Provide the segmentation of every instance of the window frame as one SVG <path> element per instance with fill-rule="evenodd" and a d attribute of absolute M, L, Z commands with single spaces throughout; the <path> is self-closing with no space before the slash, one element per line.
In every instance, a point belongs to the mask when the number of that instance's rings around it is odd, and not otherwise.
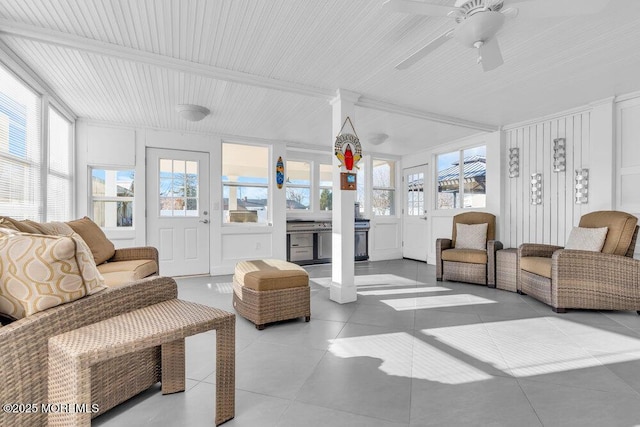
<path fill-rule="evenodd" d="M 88 212 L 93 219 L 95 219 L 94 204 L 95 201 L 110 202 L 131 202 L 132 218 L 132 222 L 131 226 L 113 227 L 100 227 L 106 231 L 136 231 L 136 213 L 135 192 L 133 196 L 94 196 L 92 182 L 94 169 L 108 171 L 132 171 L 134 174 L 133 182 L 135 183 L 136 168 L 129 166 L 116 166 L 88 165 L 88 190 L 89 194 L 88 203 Z"/>
<path fill-rule="evenodd" d="M 397 217 L 397 181 L 398 181 L 396 176 L 397 172 L 397 160 L 379 157 L 372 157 L 371 162 L 371 191 L 368 193 L 371 201 L 371 211 L 374 216 L 381 217 Z M 376 191 L 389 191 L 393 195 L 393 199 L 390 204 L 390 214 L 377 214 L 373 205 L 374 193 Z M 390 165 L 389 177 L 391 186 L 376 186 L 374 180 L 375 161 L 383 162 Z M 365 193 L 366 195 L 366 188 Z"/>
<path fill-rule="evenodd" d="M 46 140 L 46 177 L 44 181 L 47 185 L 46 192 L 43 197 L 46 197 L 46 207 L 44 215 L 46 221 L 52 221 L 57 219 L 52 219 L 49 215 L 49 191 L 48 187 L 49 183 L 49 177 L 56 177 L 68 181 L 68 199 L 70 204 L 67 208 L 67 217 L 69 218 L 73 215 L 74 205 L 73 199 L 75 178 L 74 169 L 74 158 L 75 160 L 74 146 L 75 122 L 67 117 L 67 115 L 56 106 L 49 102 L 47 106 L 46 120 L 47 124 L 46 130 L 47 135 Z M 63 120 L 69 124 L 69 136 L 67 142 L 69 151 L 68 162 L 68 173 L 64 173 L 51 168 L 51 151 L 52 147 L 51 136 L 51 110 Z"/>
<path fill-rule="evenodd" d="M 314 181 L 314 171 L 316 162 L 311 160 L 294 158 L 290 158 L 285 161 L 285 177 L 286 190 L 292 188 L 308 189 L 309 193 L 309 205 L 307 209 L 295 209 L 287 207 L 285 208 L 288 213 L 293 213 L 314 212 L 316 204 L 315 197 L 313 193 Z M 309 165 L 309 185 L 290 183 L 288 179 L 289 162 L 305 163 Z M 285 196 L 286 201 L 288 201 L 287 197 Z M 318 201 L 319 203 L 319 196 Z"/>
<path fill-rule="evenodd" d="M 333 198 L 333 182 L 331 181 L 330 185 L 322 185 L 321 174 L 321 166 L 329 166 L 329 169 L 332 170 L 334 166 L 331 162 L 325 163 L 318 161 L 317 164 L 317 174 L 318 178 L 317 183 L 317 189 L 316 191 L 318 207 L 318 212 L 326 212 L 330 213 L 333 209 L 332 208 L 333 204 L 331 201 L 331 209 L 325 210 L 321 210 L 321 203 L 322 191 L 329 190 L 331 198 Z"/>
<path fill-rule="evenodd" d="M 0 68 L 15 79 L 25 88 L 36 96 L 39 111 L 38 118 L 38 141 L 40 154 L 38 159 L 21 159 L 8 153 L 0 153 L 0 157 L 12 162 L 18 162 L 26 166 L 35 168 L 33 174 L 39 176 L 39 188 L 33 188 L 34 196 L 33 207 L 25 206 L 26 210 L 18 213 L 6 212 L 18 219 L 23 218 L 38 221 L 46 221 L 48 216 L 48 180 L 50 159 L 49 154 L 49 108 L 55 109 L 57 113 L 71 125 L 69 142 L 71 185 L 70 194 L 68 200 L 69 205 L 66 210 L 71 217 L 75 214 L 76 203 L 75 180 L 75 160 L 76 156 L 75 141 L 76 117 L 66 105 L 53 94 L 48 92 L 48 88 L 42 86 L 38 77 L 0 49 Z"/>
<path fill-rule="evenodd" d="M 221 220 L 222 227 L 268 227 L 272 226 L 273 220 L 273 186 L 275 182 L 272 177 L 274 170 L 271 165 L 272 154 L 273 148 L 269 145 L 231 140 L 226 140 L 221 142 L 220 149 L 220 157 L 222 165 L 221 170 L 220 190 L 221 211 L 222 215 Z M 224 148 L 225 144 L 234 145 L 238 145 L 246 147 L 257 147 L 267 150 L 267 162 L 266 166 L 267 172 L 266 179 L 266 183 L 259 183 L 232 181 L 226 181 L 221 177 L 224 177 Z M 267 213 L 265 221 L 261 222 L 232 222 L 226 218 L 224 206 L 225 192 L 225 187 L 240 187 L 261 188 L 267 191 L 265 208 Z"/>
<path fill-rule="evenodd" d="M 484 141 L 483 143 L 462 147 L 456 150 L 437 153 L 434 156 L 434 187 L 433 209 L 439 211 L 472 210 L 485 209 L 487 208 L 486 195 L 486 186 L 485 189 L 485 205 L 482 207 L 464 207 L 465 190 L 464 165 L 465 151 L 473 150 L 477 149 L 484 148 L 485 168 L 485 183 L 486 181 L 486 171 L 487 151 L 488 145 Z M 438 165 L 438 157 L 444 155 L 453 153 L 458 153 L 458 159 L 459 165 L 463 165 L 463 167 L 459 168 L 458 179 L 458 197 L 460 206 L 454 206 L 450 208 L 443 208 L 439 207 L 439 183 L 438 179 L 440 172 Z"/>

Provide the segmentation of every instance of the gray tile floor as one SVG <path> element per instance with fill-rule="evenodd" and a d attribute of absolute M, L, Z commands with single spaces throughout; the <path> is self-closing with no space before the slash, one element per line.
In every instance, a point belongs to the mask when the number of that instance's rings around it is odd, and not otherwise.
<path fill-rule="evenodd" d="M 548 307 L 528 297 L 475 285 L 435 281 L 435 267 L 409 260 L 357 263 L 358 302 L 342 305 L 329 301 L 330 265 L 308 267 L 312 289 L 312 322 L 298 320 L 271 325 L 261 332 L 240 316 L 237 320 L 236 418 L 224 426 L 467 426 L 629 426 L 640 425 L 640 317 L 634 312 L 571 311 L 565 314 L 555 314 Z M 213 426 L 215 385 L 215 331 L 187 339 L 187 392 L 162 397 L 158 385 L 94 420 L 94 426 Z M 232 311 L 231 276 L 179 279 L 179 297 Z"/>

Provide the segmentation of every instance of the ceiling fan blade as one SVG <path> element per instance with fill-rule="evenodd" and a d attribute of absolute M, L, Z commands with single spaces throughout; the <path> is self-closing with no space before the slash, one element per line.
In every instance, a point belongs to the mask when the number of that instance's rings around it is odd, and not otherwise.
<path fill-rule="evenodd" d="M 478 49 L 479 60 L 481 63 L 484 72 L 490 71 L 501 66 L 504 62 L 501 53 L 497 37 L 494 37 L 488 41 L 484 42 Z"/>
<path fill-rule="evenodd" d="M 449 30 L 436 38 L 426 45 L 395 66 L 395 68 L 399 70 L 403 70 L 408 68 L 416 63 L 425 57 L 430 53 L 439 47 L 450 39 L 453 33 L 453 30 Z"/>
<path fill-rule="evenodd" d="M 383 9 L 393 12 L 422 15 L 435 16 L 447 16 L 450 12 L 454 12 L 458 10 L 458 8 L 427 3 L 411 0 L 388 0 L 382 5 Z"/>
<path fill-rule="evenodd" d="M 543 18 L 548 17 L 565 17 L 594 14 L 604 10 L 611 0 L 518 0 L 509 0 L 509 3 L 518 3 L 517 6 L 522 16 Z"/>

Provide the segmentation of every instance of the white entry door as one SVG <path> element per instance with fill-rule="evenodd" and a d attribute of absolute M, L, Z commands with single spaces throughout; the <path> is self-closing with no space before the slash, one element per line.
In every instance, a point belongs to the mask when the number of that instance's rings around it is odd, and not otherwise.
<path fill-rule="evenodd" d="M 428 204 L 427 197 L 429 185 L 426 181 L 428 174 L 427 170 L 428 166 L 427 164 L 410 168 L 403 169 L 403 188 L 404 194 L 403 221 L 403 257 L 426 262 L 428 250 L 428 231 L 427 208 Z"/>
<path fill-rule="evenodd" d="M 210 268 L 210 248 L 209 165 L 209 153 L 149 148 L 146 152 L 147 160 L 147 172 L 146 176 L 147 190 L 147 243 L 158 248 L 160 265 L 160 275 L 171 276 L 209 274 Z"/>

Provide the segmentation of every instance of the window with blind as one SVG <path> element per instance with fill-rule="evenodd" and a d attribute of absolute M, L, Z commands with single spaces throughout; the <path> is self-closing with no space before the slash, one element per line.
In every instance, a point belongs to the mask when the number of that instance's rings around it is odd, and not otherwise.
<path fill-rule="evenodd" d="M 42 154 L 41 121 L 41 101 L 40 97 L 4 68 L 0 66 L 0 211 L 4 215 L 19 219 L 41 220 L 43 212 L 41 180 L 42 166 L 41 162 Z"/>
<path fill-rule="evenodd" d="M 72 124 L 53 108 L 49 107 L 49 155 L 47 185 L 47 211 L 46 216 L 47 221 L 65 221 L 71 219 L 72 193 L 72 189 L 71 140 Z"/>

